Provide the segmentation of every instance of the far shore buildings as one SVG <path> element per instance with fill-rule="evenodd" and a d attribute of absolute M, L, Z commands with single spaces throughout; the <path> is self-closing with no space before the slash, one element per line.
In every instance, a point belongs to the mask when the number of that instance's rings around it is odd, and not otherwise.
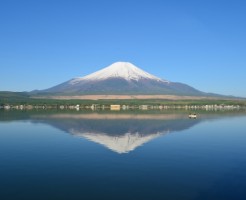
<path fill-rule="evenodd" d="M 110 105 L 110 110 L 120 110 L 121 108 L 121 106 L 119 105 Z"/>
<path fill-rule="evenodd" d="M 65 110 L 67 109 L 74 110 L 74 109 L 78 111 L 81 110 L 89 110 L 87 109 L 96 110 L 110 110 L 114 111 L 125 110 L 157 110 L 176 109 L 195 110 L 199 110 L 199 109 L 208 111 L 212 110 L 216 111 L 217 110 L 233 110 L 246 109 L 246 106 L 242 105 L 224 105 L 226 104 L 214 105 L 154 105 L 156 104 L 150 105 L 123 105 L 117 104 L 107 105 L 97 104 L 87 105 L 79 104 L 71 105 L 73 104 L 67 105 L 45 105 L 47 104 L 41 105 L 20 105 L 0 104 L 0 109 L 8 110 L 12 109 L 21 110 L 44 109 L 56 109 Z"/>

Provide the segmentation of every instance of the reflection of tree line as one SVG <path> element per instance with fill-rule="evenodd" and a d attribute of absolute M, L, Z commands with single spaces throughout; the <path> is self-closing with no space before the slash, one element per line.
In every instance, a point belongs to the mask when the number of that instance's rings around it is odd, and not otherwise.
<path fill-rule="evenodd" d="M 63 119 L 67 118 L 72 119 L 158 119 L 162 120 L 169 119 L 175 119 L 186 118 L 191 111 L 179 110 L 168 110 L 164 112 L 158 111 L 130 111 L 112 112 L 108 111 L 98 112 L 94 112 L 90 111 L 86 112 L 79 111 L 70 111 L 48 110 L 31 110 L 27 111 L 23 110 L 24 111 L 14 110 L 16 111 L 10 110 L 8 111 L 0 110 L 0 121 L 26 120 L 40 117 L 42 119 L 45 115 L 49 118 L 59 118 Z M 216 118 L 245 115 L 246 114 L 245 110 L 233 111 L 208 111 L 200 110 L 195 112 L 204 119 L 205 118 Z"/>
<path fill-rule="evenodd" d="M 132 133 L 138 132 L 142 134 L 148 134 L 165 131 L 167 130 L 172 131 L 180 131 L 191 127 L 199 122 L 203 120 L 212 119 L 231 116 L 236 115 L 245 115 L 245 113 L 228 113 L 223 115 L 214 113 L 210 115 L 210 113 L 198 115 L 198 119 L 194 120 L 190 120 L 187 113 L 180 113 L 180 112 L 164 114 L 163 113 L 159 114 L 131 114 L 127 113 L 122 114 L 118 113 L 109 113 L 105 114 L 95 113 L 87 113 L 83 114 L 73 113 L 59 113 L 55 112 L 51 113 L 39 112 L 8 112 L 0 112 L 0 121 L 25 120 L 30 120 L 35 123 L 39 122 L 51 125 L 68 133 L 71 128 L 80 132 L 86 132 L 105 133 L 110 135 L 123 134 L 127 132 Z"/>
<path fill-rule="evenodd" d="M 156 119 L 164 120 L 167 119 L 172 119 L 187 118 L 187 113 L 177 113 L 153 114 L 146 114 L 142 113 L 138 114 L 133 113 L 129 114 L 125 113 L 110 113 L 104 114 L 96 113 L 78 114 L 63 114 L 59 113 L 61 114 L 55 114 L 48 116 L 51 118 L 58 118 L 65 119 L 63 118 L 76 119 L 129 119 Z"/>

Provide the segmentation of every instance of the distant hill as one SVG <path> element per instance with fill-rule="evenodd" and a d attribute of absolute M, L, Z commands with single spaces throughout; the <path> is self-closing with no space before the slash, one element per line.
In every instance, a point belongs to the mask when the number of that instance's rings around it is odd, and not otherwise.
<path fill-rule="evenodd" d="M 16 92 L 4 91 L 0 91 L 0 103 L 11 103 L 25 101 L 30 98 L 30 94 L 26 92 Z"/>

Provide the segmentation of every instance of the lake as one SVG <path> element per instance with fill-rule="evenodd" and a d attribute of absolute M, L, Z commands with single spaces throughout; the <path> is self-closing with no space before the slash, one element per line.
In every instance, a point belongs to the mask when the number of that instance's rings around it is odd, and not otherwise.
<path fill-rule="evenodd" d="M 16 199 L 21 200 L 36 199 L 125 199 L 157 200 L 161 199 L 176 200 L 234 199 L 232 200 L 246 199 L 246 112 L 224 111 L 215 112 L 197 111 L 198 115 L 197 119 L 189 119 L 187 111 L 135 112 L 131 111 L 121 112 L 81 112 L 21 111 L 2 111 L 0 113 L 0 200 Z"/>

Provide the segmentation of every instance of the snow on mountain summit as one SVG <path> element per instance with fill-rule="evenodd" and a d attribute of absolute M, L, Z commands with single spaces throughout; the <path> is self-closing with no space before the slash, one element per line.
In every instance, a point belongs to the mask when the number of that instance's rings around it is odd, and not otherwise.
<path fill-rule="evenodd" d="M 103 80 L 111 78 L 122 78 L 128 81 L 132 81 L 133 80 L 137 81 L 141 79 L 152 79 L 157 81 L 168 82 L 155 76 L 144 71 L 139 68 L 128 62 L 117 62 L 115 63 L 114 63 L 109 66 L 98 71 L 88 75 L 84 77 L 78 78 L 72 81 L 74 83 L 79 81 L 90 80 Z"/>
<path fill-rule="evenodd" d="M 60 84 L 47 89 L 40 91 L 46 93 L 73 95 L 78 94 L 143 94 L 161 94 L 184 95 L 203 95 L 206 94 L 188 85 L 181 83 L 168 81 L 157 77 L 151 74 L 146 72 L 139 68 L 128 62 L 116 62 L 107 67 L 86 76 L 82 77 L 74 78 Z"/>

